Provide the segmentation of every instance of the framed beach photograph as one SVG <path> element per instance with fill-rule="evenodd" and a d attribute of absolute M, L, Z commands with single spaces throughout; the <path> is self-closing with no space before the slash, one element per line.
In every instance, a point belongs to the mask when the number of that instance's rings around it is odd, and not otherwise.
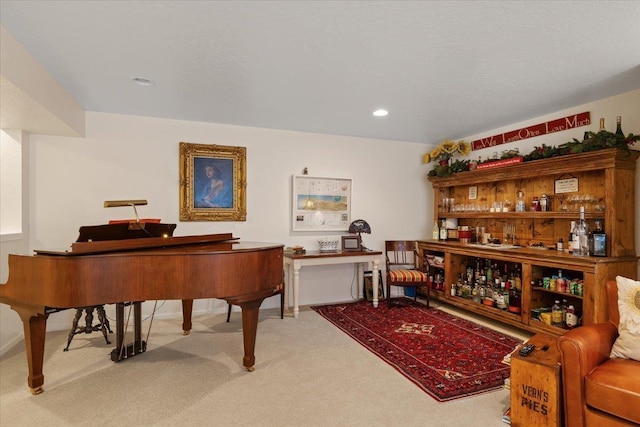
<path fill-rule="evenodd" d="M 181 142 L 179 147 L 180 157 L 180 221 L 246 221 L 246 147 L 239 147 L 199 144 Z"/>
<path fill-rule="evenodd" d="M 351 179 L 315 177 L 306 176 L 292 176 L 292 231 L 347 231 L 351 222 Z"/>

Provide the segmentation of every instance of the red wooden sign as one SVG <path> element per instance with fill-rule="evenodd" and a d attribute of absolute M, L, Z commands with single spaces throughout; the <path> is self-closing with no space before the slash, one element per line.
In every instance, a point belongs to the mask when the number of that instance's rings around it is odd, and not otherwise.
<path fill-rule="evenodd" d="M 477 165 L 477 169 L 479 170 L 505 166 L 513 164 L 522 163 L 524 158 L 521 156 L 505 159 L 498 160 Z"/>
<path fill-rule="evenodd" d="M 477 150 L 530 138 L 574 128 L 588 125 L 591 123 L 590 116 L 590 112 L 585 112 L 574 115 L 565 117 L 519 129 L 488 137 L 476 140 L 471 143 L 472 150 Z"/>

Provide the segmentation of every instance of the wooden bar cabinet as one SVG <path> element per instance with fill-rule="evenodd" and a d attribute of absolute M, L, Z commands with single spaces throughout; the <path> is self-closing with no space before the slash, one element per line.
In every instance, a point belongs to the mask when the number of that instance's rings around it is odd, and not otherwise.
<path fill-rule="evenodd" d="M 444 277 L 444 289 L 430 291 L 432 297 L 523 329 L 538 333 L 561 335 L 565 329 L 545 324 L 537 315 L 537 311 L 551 306 L 556 299 L 564 299 L 575 308 L 583 324 L 605 321 L 607 317 L 604 284 L 617 275 L 637 279 L 638 261 L 634 245 L 636 216 L 634 198 L 635 169 L 640 152 L 608 149 L 527 162 L 498 168 L 463 172 L 446 178 L 430 177 L 434 192 L 434 218 L 439 224 L 442 220 L 457 221 L 457 226 L 466 226 L 477 230 L 481 227 L 504 244 L 505 240 L 504 230 L 513 229 L 516 246 L 500 244 L 484 245 L 473 240 L 469 242 L 430 240 L 418 241 L 425 269 Z M 521 273 L 521 293 L 522 305 L 519 314 L 487 306 L 450 294 L 451 284 L 457 281 L 459 274 L 465 274 L 467 263 L 479 257 L 500 264 L 516 265 Z M 564 250 L 556 250 L 556 244 L 561 238 L 567 242 L 571 221 L 580 218 L 576 208 L 580 205 L 586 206 L 586 218 L 592 230 L 597 218 L 603 223 L 607 238 L 607 257 L 576 256 Z M 574 278 L 582 284 L 581 294 L 543 289 L 540 285 L 542 279 L 560 272 L 567 278 Z M 514 205 L 519 191 L 524 194 L 527 210 L 520 212 L 491 209 L 495 201 Z M 545 211 L 530 211 L 533 197 L 541 197 L 543 193 L 547 196 L 549 209 Z M 555 192 L 559 182 L 570 182 L 569 192 Z M 435 257 L 443 263 L 427 262 Z"/>

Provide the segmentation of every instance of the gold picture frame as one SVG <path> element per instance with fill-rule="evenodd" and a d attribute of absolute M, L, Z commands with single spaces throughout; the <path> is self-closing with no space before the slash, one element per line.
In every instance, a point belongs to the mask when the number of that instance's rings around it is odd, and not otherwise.
<path fill-rule="evenodd" d="M 180 142 L 179 148 L 180 156 L 180 221 L 246 221 L 246 147 L 240 147 L 200 144 Z"/>

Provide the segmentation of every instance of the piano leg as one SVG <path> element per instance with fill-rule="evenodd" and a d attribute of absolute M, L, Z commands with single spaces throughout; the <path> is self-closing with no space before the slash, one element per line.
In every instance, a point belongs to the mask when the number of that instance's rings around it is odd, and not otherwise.
<path fill-rule="evenodd" d="M 244 348 L 243 366 L 250 372 L 254 372 L 255 358 L 255 346 L 259 313 L 259 309 L 264 299 L 274 294 L 277 289 L 271 289 L 259 293 L 258 299 L 247 301 L 242 298 L 227 298 L 228 304 L 240 306 L 242 310 L 242 324 Z M 186 336 L 192 328 L 192 320 L 191 320 L 193 300 L 183 300 L 183 331 Z"/>
<path fill-rule="evenodd" d="M 39 313 L 31 308 L 27 308 L 12 306 L 12 309 L 18 313 L 23 323 L 24 331 L 27 360 L 29 373 L 28 380 L 28 385 L 33 395 L 41 394 L 44 390 L 43 388 L 44 380 L 43 369 L 44 351 L 45 343 L 47 314 Z"/>
<path fill-rule="evenodd" d="M 193 298 L 188 300 L 182 300 L 183 318 L 183 322 L 182 327 L 183 331 L 183 335 L 189 335 L 192 328 L 192 318 Z"/>
<path fill-rule="evenodd" d="M 240 303 L 239 304 L 242 309 L 242 323 L 244 346 L 244 351 L 243 364 L 249 372 L 253 372 L 255 363 L 255 345 L 257 330 L 259 312 L 259 308 L 263 300 L 262 299 Z"/>

